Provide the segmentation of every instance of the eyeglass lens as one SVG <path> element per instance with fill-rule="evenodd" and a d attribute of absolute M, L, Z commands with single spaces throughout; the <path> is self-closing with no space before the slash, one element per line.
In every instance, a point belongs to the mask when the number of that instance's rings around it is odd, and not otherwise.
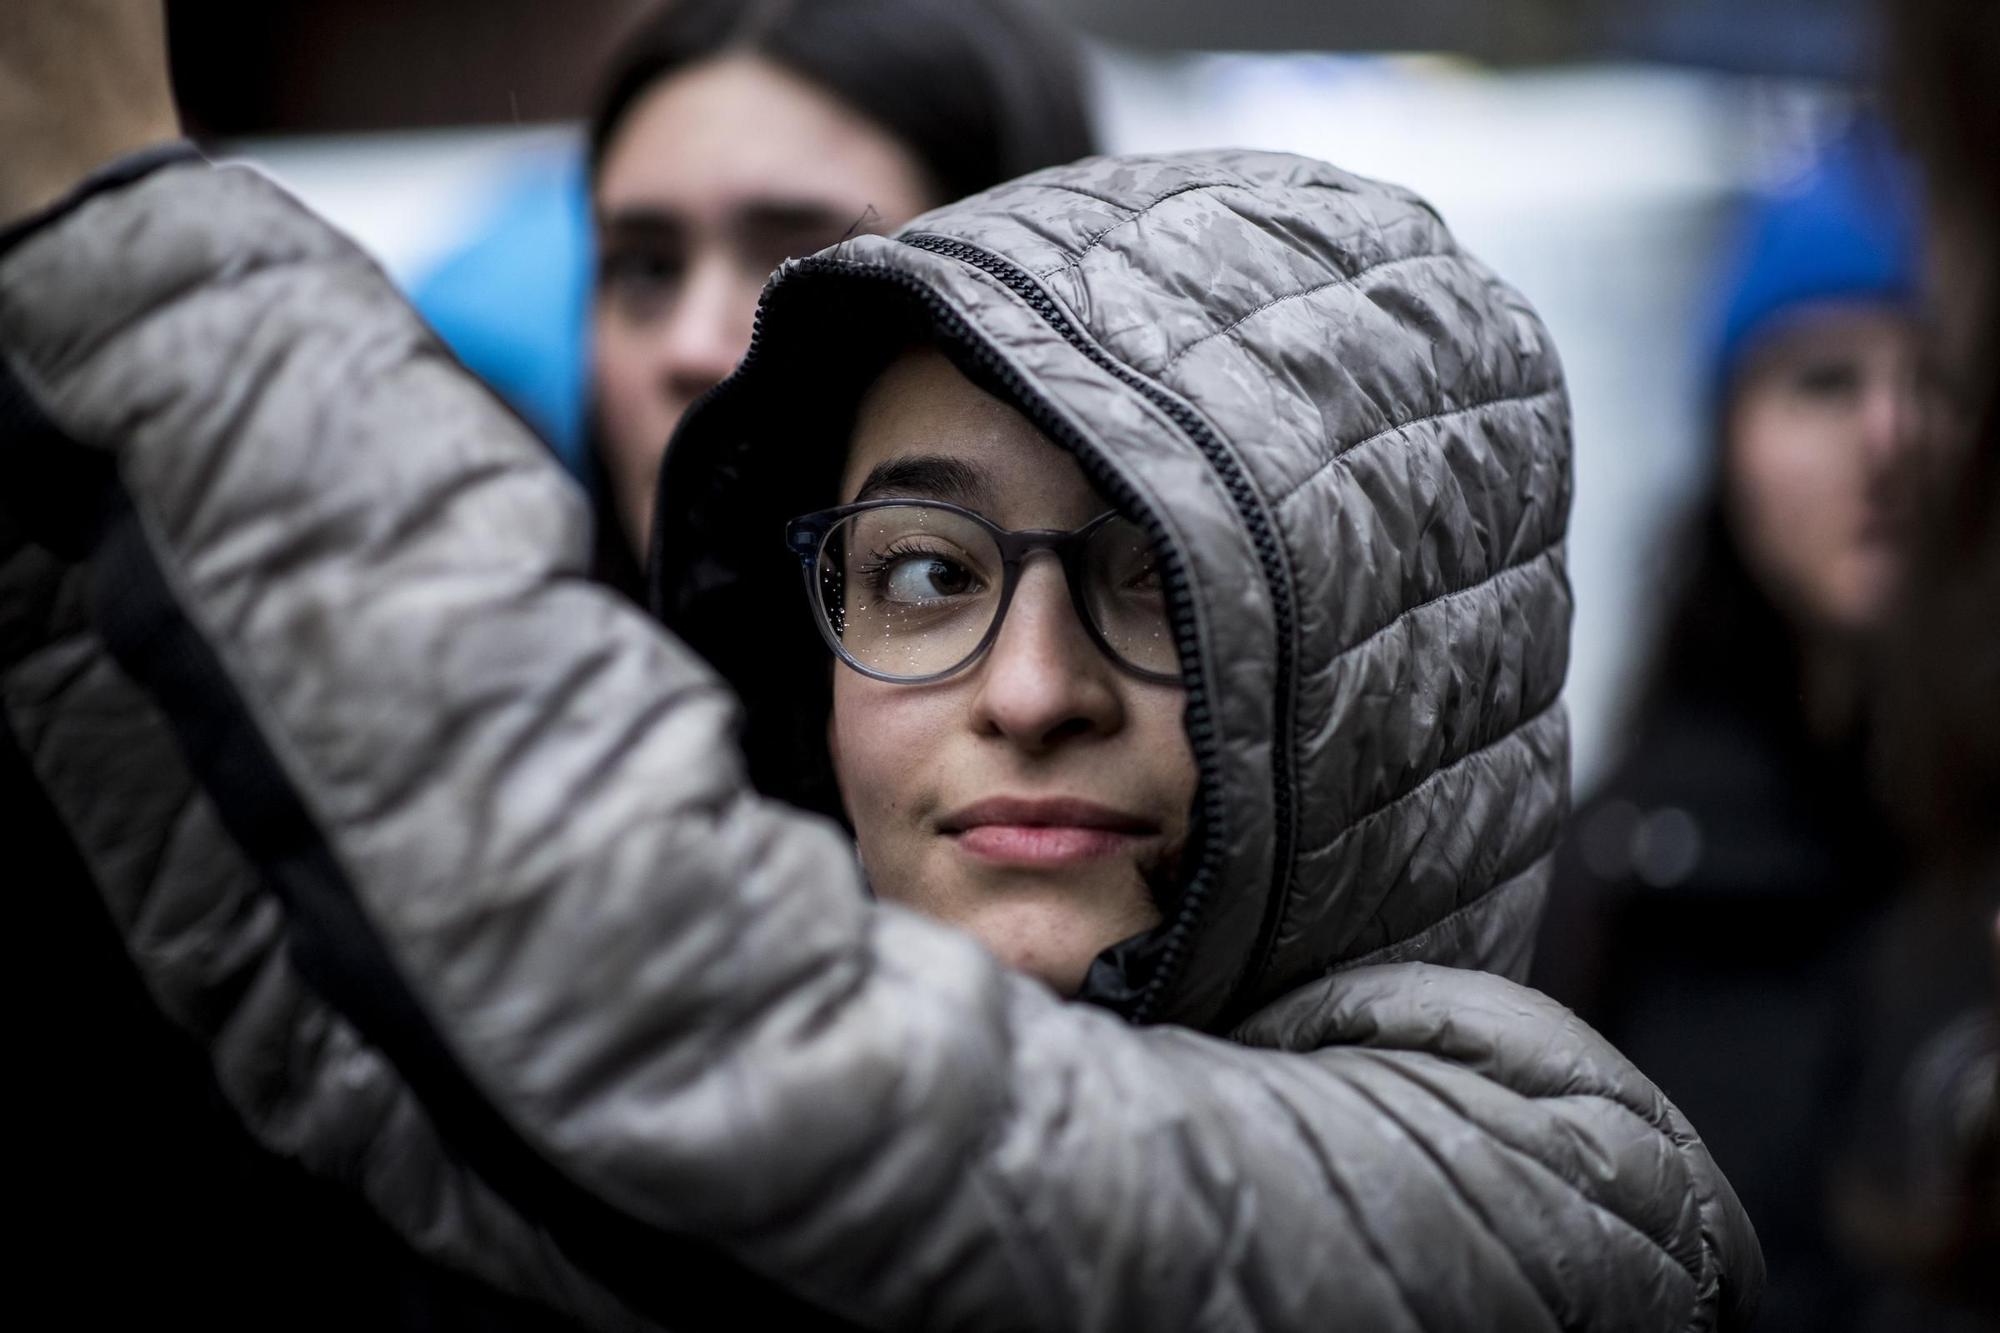
<path fill-rule="evenodd" d="M 819 608 L 844 651 L 862 668 L 884 676 L 914 679 L 949 672 L 966 662 L 978 649 L 998 613 L 1006 575 L 1001 554 L 990 531 L 960 514 L 921 505 L 875 507 L 843 518 L 828 531 L 814 569 Z M 1087 541 L 1082 561 L 1082 601 L 1099 636 L 1118 658 L 1142 671 L 1170 674 L 1179 669 L 1157 562 L 1144 531 L 1117 517 L 1099 527 Z"/>

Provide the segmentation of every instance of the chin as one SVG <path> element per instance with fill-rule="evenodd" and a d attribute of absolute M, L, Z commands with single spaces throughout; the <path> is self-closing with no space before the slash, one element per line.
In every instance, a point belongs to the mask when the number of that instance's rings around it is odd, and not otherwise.
<path fill-rule="evenodd" d="M 863 847 L 863 863 L 877 896 L 970 934 L 1006 967 L 1035 978 L 1065 997 L 1076 994 L 1097 954 L 1112 944 L 1152 927 L 1160 918 L 1139 866 L 1128 861 L 1036 869 L 969 863 L 954 851 L 898 862 L 892 857 L 870 857 Z"/>
<path fill-rule="evenodd" d="M 1039 981 L 1059 996 L 1070 998 L 1079 993 L 1091 959 L 1080 960 L 1043 957 L 1028 949 L 1012 955 L 1003 948 L 994 950 L 1001 962 L 1010 969 Z"/>
<path fill-rule="evenodd" d="M 1825 599 L 1820 611 L 1825 623 L 1836 632 L 1849 637 L 1863 637 L 1878 631 L 1887 617 L 1896 589 L 1896 581 L 1892 571 L 1871 570 L 1851 579 Z"/>
<path fill-rule="evenodd" d="M 1044 883 L 1031 890 L 989 896 L 971 907 L 957 923 L 972 933 L 1008 967 L 1039 979 L 1060 995 L 1074 995 L 1080 988 L 1092 962 L 1102 950 L 1157 923 L 1158 917 L 1149 900 L 1133 904 L 1129 890 L 1120 893 L 1116 902 L 1106 902 L 1108 895 L 1102 887 L 1094 894 Z"/>

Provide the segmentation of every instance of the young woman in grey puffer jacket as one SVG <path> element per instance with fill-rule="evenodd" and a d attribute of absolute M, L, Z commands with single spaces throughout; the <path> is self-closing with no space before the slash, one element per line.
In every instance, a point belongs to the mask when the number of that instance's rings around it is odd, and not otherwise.
<path fill-rule="evenodd" d="M 600 1323 L 993 1328 L 1719 1328 L 1746 1324 L 1761 1274 L 1752 1231 L 1692 1129 L 1633 1067 L 1561 1008 L 1519 985 L 1565 790 L 1567 410 L 1554 353 L 1536 317 L 1408 194 L 1297 158 L 1242 152 L 1092 161 L 1030 177 L 783 269 L 771 285 L 749 360 L 682 428 L 662 481 L 655 592 L 668 634 L 579 577 L 588 549 L 581 502 L 520 427 L 464 376 L 354 248 L 260 177 L 169 150 L 129 160 L 9 236 L 0 267 L 8 467 L 9 716 L 166 1006 L 211 1040 L 218 1076 L 267 1143 L 358 1189 L 420 1248 Z M 243 918 L 271 893 L 286 915 L 221 976 Z M 138 822 L 179 820 L 159 856 L 129 855 Z M 995 528 L 1059 554 L 1001 566 Z"/>

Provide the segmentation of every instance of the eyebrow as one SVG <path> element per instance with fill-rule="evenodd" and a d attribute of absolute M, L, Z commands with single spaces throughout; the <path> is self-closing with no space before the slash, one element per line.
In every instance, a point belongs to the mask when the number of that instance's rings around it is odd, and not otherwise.
<path fill-rule="evenodd" d="M 597 223 L 600 233 L 613 234 L 624 237 L 680 236 L 684 230 L 683 222 L 671 212 L 651 207 L 638 206 L 600 215 Z"/>
<path fill-rule="evenodd" d="M 768 233 L 846 234 L 864 230 L 880 221 L 872 205 L 859 210 L 808 199 L 758 199 L 745 202 L 730 213 L 728 221 L 732 227 Z M 599 231 L 626 234 L 681 234 L 686 228 L 686 221 L 672 209 L 644 204 L 638 204 L 599 214 L 597 221 Z"/>
<path fill-rule="evenodd" d="M 990 497 L 987 479 L 981 469 L 960 459 L 939 455 L 925 454 L 892 459 L 876 465 L 869 473 L 856 493 L 853 502 L 884 498 L 919 498 L 941 500 L 976 510 Z"/>
<path fill-rule="evenodd" d="M 735 210 L 734 219 L 738 226 L 775 232 L 831 232 L 852 231 L 863 227 L 874 212 L 872 207 L 864 206 L 858 214 L 852 207 L 838 207 L 814 201 L 754 200 Z"/>

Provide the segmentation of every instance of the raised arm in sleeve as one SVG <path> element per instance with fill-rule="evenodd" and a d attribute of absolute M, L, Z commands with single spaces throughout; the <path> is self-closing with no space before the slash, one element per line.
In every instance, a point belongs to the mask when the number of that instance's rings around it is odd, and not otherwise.
<path fill-rule="evenodd" d="M 871 1326 L 979 1328 L 1500 1327 L 1708 1328 L 1733 1322 L 1754 1285 L 1754 1246 L 1700 1145 L 1637 1073 L 1561 1010 L 1497 979 L 1411 967 L 1353 972 L 1302 1001 L 1348 1045 L 1291 1052 L 1286 1031 L 1245 1033 L 1260 1049 L 1177 1030 L 1142 1030 L 1051 996 L 951 930 L 869 901 L 841 830 L 759 798 L 743 778 L 730 694 L 686 648 L 582 577 L 584 506 L 522 428 L 463 375 L 360 253 L 253 172 L 177 165 L 93 198 L 16 244 L 0 264 L 5 373 L 49 430 L 7 444 L 32 453 L 41 498 L 90 507 L 97 625 L 123 667 L 165 712 L 220 818 L 283 901 L 308 977 L 397 1062 L 456 1146 L 620 1293 L 652 1313 L 688 1312 L 690 1284 L 727 1293 L 734 1315 L 819 1308 Z"/>
<path fill-rule="evenodd" d="M 0 641 L 0 743 L 14 746 L 49 810 L 9 809 L 8 819 L 56 818 L 89 883 L 39 878 L 16 886 L 23 892 L 94 892 L 148 999 L 200 1052 L 227 1108 L 261 1150 L 342 1187 L 424 1257 L 604 1329 L 648 1327 L 567 1261 L 549 1236 L 482 1182 L 442 1140 L 424 1108 L 387 1058 L 304 983 L 292 963 L 284 914 L 220 824 L 215 807 L 195 782 L 160 711 L 122 672 L 89 622 L 92 569 L 23 539 L 14 522 L 0 520 L 0 602 L 7 631 Z M 153 1200 L 148 1205 L 195 1228 L 220 1209 L 253 1207 L 269 1201 L 228 1178 L 198 1200 Z M 76 958 L 46 951 L 95 946 L 72 931 L 22 942 L 72 984 Z M 163 1098 L 184 1129 L 206 1109 L 171 1105 L 186 1090 L 142 1087 L 130 1113 L 155 1121 Z M 284 1229 L 292 1218 L 245 1215 L 228 1225 Z M 28 419 L 17 403 L 7 448 L 33 447 L 18 430 Z M 169 1029 L 133 1032 L 135 1041 L 169 1040 Z M 339 1269 L 350 1255 L 303 1259 Z M 93 921 L 95 912 L 69 911 L 61 922 Z M 50 1173 L 73 1172 L 74 1164 L 43 1161 Z M 316 1208 L 317 1196 L 301 1192 L 297 1207 Z M 103 1060 L 103 1051 L 79 1051 L 78 1060 Z M 168 1143 L 167 1151 L 195 1151 L 196 1145 Z M 435 1295 L 449 1301 L 454 1288 L 440 1284 Z M 273 1242 L 281 1254 L 296 1237 Z"/>

